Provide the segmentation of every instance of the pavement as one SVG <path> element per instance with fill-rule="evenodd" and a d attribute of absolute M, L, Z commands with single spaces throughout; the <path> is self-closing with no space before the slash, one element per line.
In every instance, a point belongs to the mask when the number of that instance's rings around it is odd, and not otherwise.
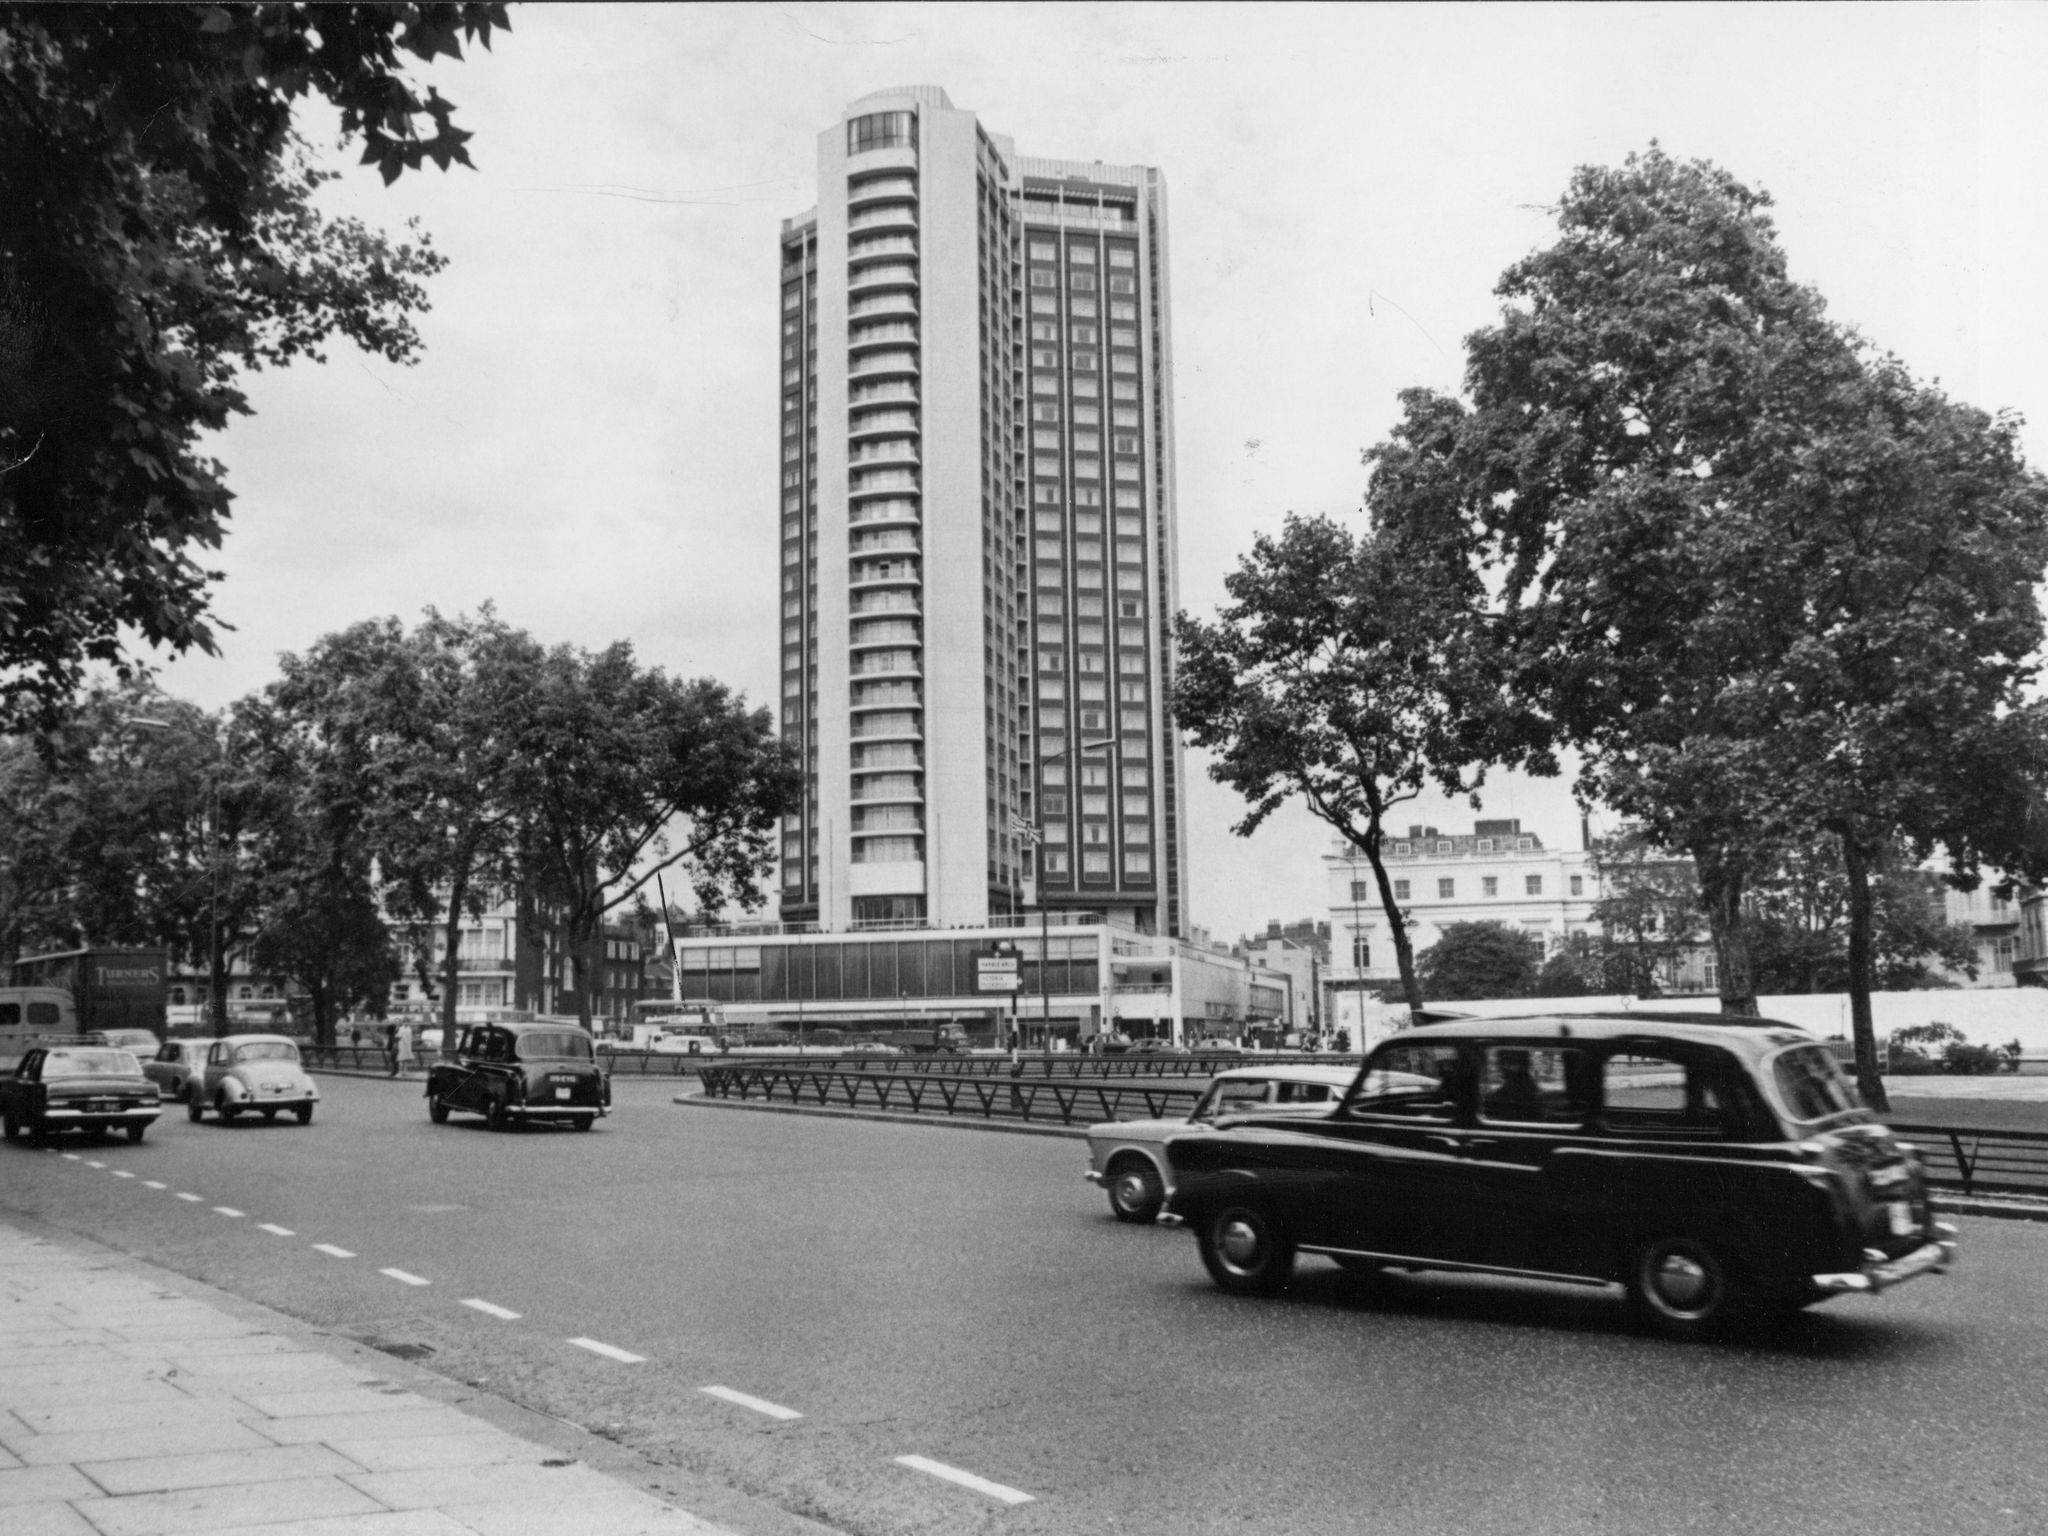
<path fill-rule="evenodd" d="M 148 1536 L 225 1531 L 250 1536 L 728 1536 L 728 1532 L 590 1465 L 573 1452 L 573 1431 L 491 1399 L 493 1417 L 537 1421 L 527 1436 L 446 1399 L 474 1395 L 429 1372 L 308 1330 L 292 1320 L 77 1238 L 0 1222 L 0 1529 L 8 1536 Z"/>

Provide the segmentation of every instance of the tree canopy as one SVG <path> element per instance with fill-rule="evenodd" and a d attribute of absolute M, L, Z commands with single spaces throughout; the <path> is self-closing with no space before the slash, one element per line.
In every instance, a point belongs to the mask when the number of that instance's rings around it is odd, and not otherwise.
<path fill-rule="evenodd" d="M 1433 1002 L 1527 997 L 1535 993 L 1539 973 L 1545 962 L 1542 939 L 1504 924 L 1484 922 L 1458 922 L 1445 926 L 1437 942 L 1421 953 L 1419 967 L 1426 997 Z"/>
<path fill-rule="evenodd" d="M 355 220 L 321 214 L 315 195 L 333 173 L 317 169 L 293 127 L 294 103 L 322 96 L 388 182 L 406 169 L 470 163 L 451 105 L 430 87 L 422 96 L 405 71 L 509 26 L 502 4 L 0 5 L 0 724 L 52 724 L 94 662 L 135 673 L 130 637 L 173 652 L 214 648 L 206 555 L 223 541 L 231 497 L 220 464 L 203 452 L 203 438 L 251 409 L 240 383 L 246 372 L 312 357 L 336 337 L 398 364 L 414 360 L 421 344 L 411 318 L 428 307 L 423 282 L 445 264 L 424 234 L 395 241 Z"/>

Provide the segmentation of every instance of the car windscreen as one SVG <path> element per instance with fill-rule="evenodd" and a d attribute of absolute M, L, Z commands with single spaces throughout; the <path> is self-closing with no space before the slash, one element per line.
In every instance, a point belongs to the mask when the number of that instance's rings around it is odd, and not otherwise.
<path fill-rule="evenodd" d="M 1784 1108 L 1797 1120 L 1808 1123 L 1864 1109 L 1853 1086 L 1840 1072 L 1830 1052 L 1820 1044 L 1793 1047 L 1780 1053 L 1773 1061 L 1772 1080 Z"/>
<path fill-rule="evenodd" d="M 140 1066 L 133 1054 L 125 1050 L 109 1049 L 66 1049 L 50 1051 L 43 1060 L 42 1076 L 45 1081 L 59 1078 L 108 1075 L 127 1076 L 140 1076 Z"/>
<path fill-rule="evenodd" d="M 300 1059 L 297 1047 L 289 1041 L 260 1041 L 243 1045 L 237 1048 L 234 1054 L 234 1062 L 239 1063 L 273 1060 L 296 1062 Z"/>
<path fill-rule="evenodd" d="M 564 1032 L 539 1032 L 524 1035 L 518 1038 L 516 1046 L 516 1057 L 521 1060 L 557 1059 L 592 1060 L 592 1045 L 588 1038 L 578 1033 Z"/>

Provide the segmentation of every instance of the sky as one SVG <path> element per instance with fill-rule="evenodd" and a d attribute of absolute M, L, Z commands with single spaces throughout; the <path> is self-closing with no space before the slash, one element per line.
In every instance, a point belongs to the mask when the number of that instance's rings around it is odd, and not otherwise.
<path fill-rule="evenodd" d="M 1498 274 L 1554 237 L 1551 213 L 1577 165 L 1614 164 L 1653 141 L 1768 191 L 1794 277 L 1818 287 L 1831 311 L 1962 401 L 2026 414 L 2029 461 L 2048 465 L 2048 5 L 812 5 L 520 6 L 491 50 L 417 72 L 455 102 L 477 169 L 408 174 L 390 189 L 346 152 L 325 205 L 395 231 L 415 216 L 452 264 L 431 283 L 422 360 L 406 369 L 337 346 L 326 361 L 254 377 L 249 417 L 215 440 L 237 500 L 218 566 L 222 652 L 164 664 L 165 688 L 214 709 L 271 681 L 278 658 L 362 618 L 495 608 L 548 644 L 632 642 L 643 665 L 720 678 L 767 704 L 778 681 L 778 224 L 814 205 L 815 138 L 857 97 L 894 85 L 934 84 L 1029 156 L 1157 165 L 1169 182 L 1182 607 L 1210 615 L 1238 556 L 1291 512 L 1357 514 L 1366 484 L 1361 454 L 1387 434 L 1404 387 L 1458 388 L 1464 336 L 1496 320 Z M 1190 755 L 1190 914 L 1219 939 L 1326 911 L 1328 831 L 1292 807 L 1247 840 L 1231 834 L 1245 807 Z M 1552 846 L 1578 846 L 1570 783 L 1495 776 L 1478 815 L 1517 818 Z M 1474 809 L 1429 799 L 1394 820 L 1466 828 Z M 301 125 L 324 150 L 337 137 L 331 116 L 309 108 Z"/>

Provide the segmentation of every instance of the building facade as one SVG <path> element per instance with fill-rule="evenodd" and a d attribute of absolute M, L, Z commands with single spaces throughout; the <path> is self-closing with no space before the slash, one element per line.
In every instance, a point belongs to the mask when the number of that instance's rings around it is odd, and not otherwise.
<path fill-rule="evenodd" d="M 781 832 L 780 907 L 785 923 L 831 931 L 986 923 L 1018 914 L 1030 899 L 1165 936 L 1185 931 L 1180 749 L 1166 713 L 1176 592 L 1171 366 L 1164 179 L 1152 168 L 1026 159 L 933 87 L 904 87 L 861 98 L 817 142 L 818 207 L 784 223 L 781 240 L 781 733 L 799 748 L 807 794 Z"/>

